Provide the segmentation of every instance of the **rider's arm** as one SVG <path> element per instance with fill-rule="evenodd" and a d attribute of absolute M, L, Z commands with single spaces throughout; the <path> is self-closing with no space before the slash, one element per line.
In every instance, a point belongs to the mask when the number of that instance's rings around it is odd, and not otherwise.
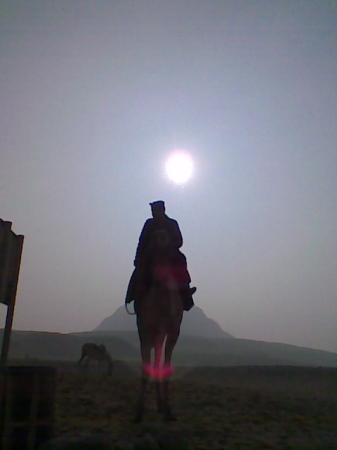
<path fill-rule="evenodd" d="M 150 229 L 150 227 L 151 219 L 148 219 L 145 223 L 141 232 L 140 235 L 138 244 L 134 261 L 134 265 L 136 268 L 139 261 L 139 259 L 143 257 L 146 250 L 149 245 L 151 236 Z"/>
<path fill-rule="evenodd" d="M 183 244 L 183 238 L 177 221 L 173 219 L 171 219 L 172 221 L 172 234 L 173 244 L 176 248 L 180 248 Z"/>

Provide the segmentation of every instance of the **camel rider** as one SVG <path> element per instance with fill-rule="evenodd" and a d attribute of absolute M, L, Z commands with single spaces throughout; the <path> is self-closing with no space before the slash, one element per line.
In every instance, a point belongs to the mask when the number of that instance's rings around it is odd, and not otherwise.
<path fill-rule="evenodd" d="M 177 221 L 168 217 L 165 213 L 165 204 L 162 200 L 150 203 L 153 218 L 148 219 L 145 223 L 141 232 L 134 262 L 135 269 L 132 275 L 129 283 L 125 302 L 129 303 L 134 300 L 138 301 L 148 291 L 151 281 L 150 276 L 150 270 L 148 260 L 148 256 L 153 233 L 158 230 L 166 230 L 169 236 L 171 245 L 173 250 L 172 260 L 172 269 L 179 286 L 184 306 L 184 310 L 188 311 L 195 305 L 192 296 L 195 292 L 196 288 L 190 288 L 189 284 L 191 280 L 187 267 L 187 263 L 185 255 L 179 249 L 183 243 L 182 235 Z"/>

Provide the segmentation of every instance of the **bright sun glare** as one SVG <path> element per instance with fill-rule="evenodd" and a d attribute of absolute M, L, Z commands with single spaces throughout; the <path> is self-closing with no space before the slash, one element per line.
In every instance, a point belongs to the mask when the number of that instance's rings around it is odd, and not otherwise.
<path fill-rule="evenodd" d="M 170 155 L 167 161 L 165 166 L 167 175 L 174 183 L 178 184 L 182 184 L 188 181 L 192 175 L 194 164 L 193 166 L 193 161 L 191 157 L 188 153 L 181 151 L 177 151 Z"/>

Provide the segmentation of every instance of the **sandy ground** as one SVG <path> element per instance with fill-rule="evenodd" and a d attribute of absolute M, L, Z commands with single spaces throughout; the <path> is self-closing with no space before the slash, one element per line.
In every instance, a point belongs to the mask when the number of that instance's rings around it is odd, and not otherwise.
<path fill-rule="evenodd" d="M 55 434 L 58 436 L 68 432 L 87 432 L 111 435 L 114 440 L 125 439 L 147 432 L 164 430 L 183 435 L 188 441 L 191 449 L 337 449 L 337 369 L 277 367 L 254 367 L 177 369 L 171 382 L 171 406 L 178 420 L 170 424 L 163 423 L 156 410 L 154 383 L 149 384 L 144 424 L 136 425 L 131 423 L 140 382 L 137 370 L 119 362 L 115 367 L 113 375 L 108 377 L 105 370 L 78 368 L 74 365 L 59 366 L 57 378 L 56 414 Z"/>

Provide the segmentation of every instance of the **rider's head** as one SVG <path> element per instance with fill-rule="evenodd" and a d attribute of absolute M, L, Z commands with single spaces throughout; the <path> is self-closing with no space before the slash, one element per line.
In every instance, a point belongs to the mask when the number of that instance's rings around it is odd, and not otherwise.
<path fill-rule="evenodd" d="M 156 218 L 164 216 L 165 212 L 165 205 L 164 201 L 160 200 L 150 203 L 150 204 L 153 217 Z"/>

